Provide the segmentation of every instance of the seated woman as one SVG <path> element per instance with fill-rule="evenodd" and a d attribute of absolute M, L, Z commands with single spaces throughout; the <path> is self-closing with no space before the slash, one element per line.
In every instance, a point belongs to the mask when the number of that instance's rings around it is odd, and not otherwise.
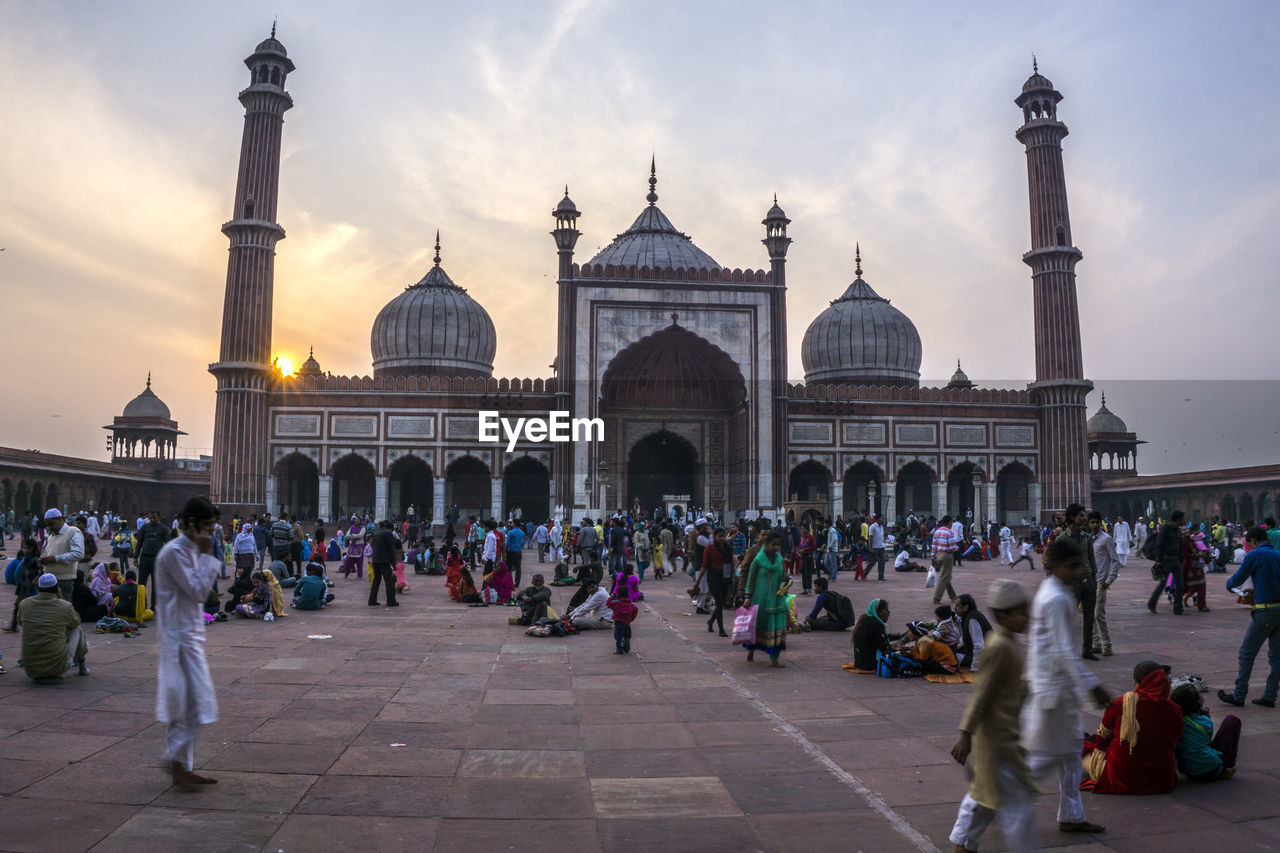
<path fill-rule="evenodd" d="M 250 595 L 254 590 L 253 572 L 251 569 L 237 568 L 235 578 L 228 590 L 228 599 L 225 603 L 223 608 L 226 613 L 233 613 L 238 605 L 242 603 L 246 595 Z M 119 608 L 119 602 L 116 607 Z"/>
<path fill-rule="evenodd" d="M 271 610 L 271 590 L 263 572 L 255 571 L 250 576 L 253 587 L 252 591 L 242 598 L 240 602 L 235 605 L 234 612 L 240 618 L 258 619 Z"/>
<path fill-rule="evenodd" d="M 445 564 L 446 589 L 453 600 L 457 601 L 461 599 L 460 585 L 463 565 L 463 561 L 457 546 L 451 546 Z"/>
<path fill-rule="evenodd" d="M 852 638 L 854 653 L 854 665 L 857 670 L 875 672 L 878 652 L 890 653 L 891 649 L 887 629 L 887 620 L 891 614 L 887 600 L 878 598 L 872 600 L 854 627 Z"/>
<path fill-rule="evenodd" d="M 1212 719 L 1204 708 L 1199 690 L 1193 684 L 1181 684 L 1172 690 L 1171 699 L 1183 712 L 1183 729 L 1175 750 L 1178 770 L 1192 780 L 1204 782 L 1231 778 L 1235 771 L 1241 727 L 1241 720 L 1233 714 L 1225 715 L 1220 729 L 1215 736 Z"/>
<path fill-rule="evenodd" d="M 87 622 L 96 622 L 108 614 L 108 607 L 98 602 L 97 597 L 86 583 L 83 570 L 77 570 L 71 597 L 71 602 L 82 623 Z"/>
<path fill-rule="evenodd" d="M 934 634 L 937 627 L 934 623 L 916 621 L 908 623 L 903 642 L 902 653 L 920 664 L 924 673 L 932 674 L 955 673 L 958 667 L 958 660 L 953 649 Z"/>
<path fill-rule="evenodd" d="M 641 600 L 642 596 L 639 590 L 639 581 L 635 573 L 634 567 L 629 563 L 624 563 L 623 571 L 615 575 L 610 594 L 616 597 L 623 597 L 621 590 L 625 592 L 626 599 L 632 603 Z"/>
<path fill-rule="evenodd" d="M 1105 711 L 1096 735 L 1084 739 L 1082 761 L 1086 776 L 1080 788 L 1102 794 L 1156 794 L 1171 791 L 1177 783 L 1176 747 L 1184 729 L 1182 708 L 1170 700 L 1170 685 L 1167 668 L 1153 661 L 1142 661 L 1134 669 L 1134 689 L 1114 699 Z"/>
<path fill-rule="evenodd" d="M 457 602 L 469 604 L 479 604 L 482 600 L 469 569 L 464 565 L 459 566 L 457 589 Z"/>
<path fill-rule="evenodd" d="M 514 592 L 514 580 L 504 560 L 498 560 L 495 564 L 489 583 L 496 593 L 498 598 L 498 603 L 503 604 L 510 602 Z"/>
<path fill-rule="evenodd" d="M 90 590 L 95 597 L 97 604 L 106 608 L 106 615 L 113 615 L 114 603 L 109 567 L 102 563 L 98 563 L 91 572 L 88 585 Z"/>
<path fill-rule="evenodd" d="M 517 622 L 522 625 L 532 625 L 548 615 L 548 609 L 552 594 L 551 588 L 545 585 L 543 576 L 539 573 L 532 576 L 532 585 L 521 591 L 516 600 L 521 608 L 522 614 Z"/>
<path fill-rule="evenodd" d="M 556 586 L 573 585 L 579 582 L 570 574 L 568 566 L 565 562 L 561 561 L 555 565 L 553 578 L 551 585 Z"/>

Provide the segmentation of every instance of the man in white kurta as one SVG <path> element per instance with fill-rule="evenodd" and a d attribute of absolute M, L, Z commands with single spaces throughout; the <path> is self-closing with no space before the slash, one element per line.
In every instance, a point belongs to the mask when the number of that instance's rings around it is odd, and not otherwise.
<path fill-rule="evenodd" d="M 1112 538 L 1115 544 L 1115 549 L 1118 556 L 1120 566 L 1124 566 L 1127 560 L 1127 556 L 1131 549 L 1133 539 L 1131 528 L 1122 516 L 1118 516 L 1112 531 Z"/>
<path fill-rule="evenodd" d="M 1006 523 L 1000 529 L 998 534 L 999 538 L 1001 561 L 1001 565 L 1011 565 L 1013 561 L 1013 554 L 1012 550 L 1014 538 L 1012 531 Z"/>
<path fill-rule="evenodd" d="M 169 724 L 166 733 L 166 760 L 175 785 L 185 786 L 211 783 L 217 781 L 193 774 L 194 743 L 201 727 L 217 720 L 217 705 L 214 687 L 205 657 L 205 626 L 202 608 L 217 579 L 221 564 L 212 553 L 213 507 L 206 499 L 196 498 L 188 502 L 182 513 L 183 533 L 164 546 L 155 560 L 155 604 L 159 657 L 156 711 L 158 721 Z"/>
<path fill-rule="evenodd" d="M 1044 553 L 1044 563 L 1049 575 L 1039 587 L 1033 600 L 1027 659 L 1027 671 L 1030 695 L 1023 709 L 1021 727 L 1032 773 L 1037 778 L 1056 772 L 1060 790 L 1058 813 L 1059 829 L 1065 832 L 1101 832 L 1103 827 L 1086 822 L 1080 788 L 1082 769 L 1080 758 L 1083 728 L 1081 704 L 1087 691 L 1102 706 L 1110 700 L 1096 676 L 1081 662 L 1074 627 L 1078 604 L 1073 589 L 1081 574 L 1082 556 L 1072 541 L 1058 538 Z"/>

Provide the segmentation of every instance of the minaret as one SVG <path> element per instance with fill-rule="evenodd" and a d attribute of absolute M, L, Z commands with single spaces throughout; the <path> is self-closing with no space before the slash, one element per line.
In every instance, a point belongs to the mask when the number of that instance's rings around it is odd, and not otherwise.
<path fill-rule="evenodd" d="M 1061 142 L 1069 130 L 1058 118 L 1055 110 L 1062 97 L 1033 61 L 1033 75 L 1026 81 L 1015 103 L 1023 110 L 1024 122 L 1015 135 L 1026 147 L 1030 204 L 1031 250 L 1022 257 L 1033 271 L 1036 380 L 1030 387 L 1033 402 L 1040 407 L 1040 435 L 1041 457 L 1039 476 L 1042 514 L 1059 511 L 1074 502 L 1090 504 L 1085 399 L 1093 384 L 1084 379 L 1075 269 L 1083 254 L 1072 244 Z"/>
<path fill-rule="evenodd" d="M 567 184 L 564 197 L 551 212 L 556 221 L 556 228 L 551 233 L 558 251 L 558 325 L 557 355 L 553 366 L 556 371 L 556 407 L 560 412 L 573 410 L 575 342 L 572 331 L 576 326 L 576 285 L 573 280 L 572 266 L 574 249 L 581 234 L 576 227 L 576 221 L 580 213 L 569 196 Z M 552 474 L 555 481 L 555 502 L 573 511 L 575 493 L 574 454 L 570 445 L 559 444 L 552 447 Z"/>
<path fill-rule="evenodd" d="M 791 221 L 780 207 L 775 193 L 773 204 L 762 223 L 766 228 L 766 237 L 762 242 L 768 250 L 771 265 L 772 283 L 769 325 L 772 344 L 771 349 L 772 369 L 770 379 L 773 402 L 772 449 L 772 495 L 760 494 L 761 502 L 772 497 L 772 509 L 780 511 L 787 498 L 786 492 L 788 481 L 787 450 L 788 387 L 787 364 L 786 283 L 785 271 L 786 255 L 792 240 L 787 235 L 787 226 Z"/>
<path fill-rule="evenodd" d="M 219 361 L 208 368 L 217 380 L 211 495 L 225 515 L 263 511 L 264 506 L 267 471 L 267 394 L 271 381 L 271 342 L 274 245 L 286 235 L 276 219 L 283 113 L 294 105 L 284 87 L 285 79 L 294 68 L 283 45 L 275 37 L 274 23 L 270 34 L 244 62 L 251 72 L 250 85 L 238 94 L 246 110 L 232 219 L 221 227 L 230 242 Z"/>

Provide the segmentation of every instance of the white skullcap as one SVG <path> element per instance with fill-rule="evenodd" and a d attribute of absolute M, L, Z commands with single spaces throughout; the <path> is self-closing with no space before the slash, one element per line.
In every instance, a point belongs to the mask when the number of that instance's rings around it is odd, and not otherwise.
<path fill-rule="evenodd" d="M 60 510 L 56 508 L 50 508 L 43 516 L 44 520 L 49 520 L 62 517 L 62 514 Z"/>

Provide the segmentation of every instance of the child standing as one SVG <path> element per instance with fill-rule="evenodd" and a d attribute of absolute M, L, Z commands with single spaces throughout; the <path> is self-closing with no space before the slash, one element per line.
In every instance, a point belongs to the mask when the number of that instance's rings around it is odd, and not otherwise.
<path fill-rule="evenodd" d="M 622 585 L 621 589 L 615 589 L 615 593 L 611 596 L 606 605 L 613 612 L 614 634 L 616 649 L 615 654 L 626 654 L 631 651 L 632 623 L 638 614 L 638 608 L 629 599 L 626 593 L 626 587 Z"/>
<path fill-rule="evenodd" d="M 1234 774 L 1241 731 L 1241 720 L 1231 713 L 1224 717 L 1220 730 L 1215 736 L 1213 723 L 1203 705 L 1200 693 L 1193 684 L 1181 684 L 1173 690 L 1170 697 L 1182 710 L 1184 723 L 1181 736 L 1176 747 L 1177 766 L 1179 771 L 1194 781 L 1211 781 L 1230 778 Z"/>

